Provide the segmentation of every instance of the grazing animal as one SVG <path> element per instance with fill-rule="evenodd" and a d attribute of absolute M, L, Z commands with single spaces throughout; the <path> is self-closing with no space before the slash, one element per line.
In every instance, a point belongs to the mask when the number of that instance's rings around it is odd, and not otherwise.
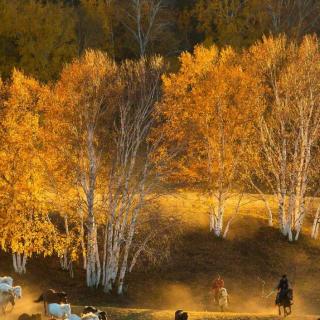
<path fill-rule="evenodd" d="M 85 306 L 85 308 L 83 310 L 82 315 L 85 315 L 89 313 L 92 313 L 98 316 L 99 318 L 99 320 L 107 320 L 107 313 L 104 311 L 98 310 L 96 307 L 92 306 Z"/>
<path fill-rule="evenodd" d="M 177 310 L 175 313 L 175 320 L 187 320 L 188 318 L 188 313 L 183 311 L 184 310 Z"/>
<path fill-rule="evenodd" d="M 40 313 L 36 314 L 28 315 L 30 314 L 23 313 L 25 314 L 21 314 L 18 318 L 18 320 L 42 320 L 41 315 Z"/>
<path fill-rule="evenodd" d="M 40 296 L 37 300 L 33 301 L 36 303 L 43 301 L 45 314 L 46 316 L 48 313 L 48 304 L 53 303 L 62 304 L 66 304 L 68 303 L 67 298 L 67 293 L 63 292 L 56 292 L 55 290 L 51 289 L 48 290 L 42 294 Z"/>
<path fill-rule="evenodd" d="M 218 304 L 220 308 L 221 312 L 224 312 L 227 307 L 228 309 L 229 299 L 228 294 L 226 288 L 221 288 L 220 290 L 219 288 L 218 303 Z"/>
<path fill-rule="evenodd" d="M 0 277 L 0 284 L 3 283 L 5 283 L 12 287 L 13 285 L 13 278 L 9 276 L 3 276 L 5 277 Z"/>
<path fill-rule="evenodd" d="M 99 320 L 99 316 L 98 315 L 91 312 L 89 313 L 83 314 L 81 318 L 81 320 Z"/>
<path fill-rule="evenodd" d="M 48 306 L 48 314 L 53 317 L 55 317 L 61 319 L 65 319 L 70 317 L 71 315 L 71 308 L 70 304 L 63 304 L 53 303 L 49 303 Z"/>
<path fill-rule="evenodd" d="M 21 286 L 17 286 L 13 287 L 9 285 L 6 283 L 0 283 L 0 293 L 13 293 L 15 297 L 19 299 L 22 298 L 22 290 Z"/>
<path fill-rule="evenodd" d="M 14 297 L 19 299 L 22 298 L 22 290 L 21 286 L 17 286 L 13 287 L 5 283 L 0 283 L 0 293 L 11 293 L 15 296 Z"/>
<path fill-rule="evenodd" d="M 108 318 L 107 312 L 99 310 L 95 307 L 91 306 L 85 306 L 82 312 L 82 315 L 85 315 L 89 313 L 92 313 L 98 316 L 99 318 L 99 320 L 107 320 Z"/>
<path fill-rule="evenodd" d="M 99 320 L 106 320 L 108 319 L 107 314 L 105 311 L 98 310 L 99 311 L 95 314 L 97 314 L 99 318 Z"/>
<path fill-rule="evenodd" d="M 0 294 L 0 306 L 2 310 L 2 313 L 5 314 L 8 305 L 11 304 L 12 308 L 14 307 L 15 303 L 15 297 L 12 292 L 3 292 L 1 293 Z"/>
<path fill-rule="evenodd" d="M 284 318 L 292 313 L 291 304 L 292 306 L 293 295 L 293 291 L 292 289 L 288 289 L 286 293 L 282 296 L 278 295 L 276 301 L 276 305 L 278 306 L 279 316 L 281 316 L 281 307 L 283 308 L 283 312 Z"/>
<path fill-rule="evenodd" d="M 98 309 L 96 307 L 92 306 L 85 306 L 83 310 L 82 314 L 93 313 L 97 313 L 98 311 Z"/>

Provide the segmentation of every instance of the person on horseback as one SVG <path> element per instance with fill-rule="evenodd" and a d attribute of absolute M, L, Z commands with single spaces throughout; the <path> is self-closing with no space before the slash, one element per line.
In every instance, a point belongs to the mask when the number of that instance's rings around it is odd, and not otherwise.
<path fill-rule="evenodd" d="M 289 283 L 288 279 L 286 275 L 283 275 L 279 282 L 279 283 L 276 289 L 278 290 L 276 301 L 276 305 L 277 304 L 285 298 L 286 298 L 289 290 Z"/>
<path fill-rule="evenodd" d="M 217 305 L 219 301 L 219 295 L 220 289 L 224 287 L 224 281 L 221 277 L 220 274 L 217 274 L 217 276 L 215 280 L 213 282 L 212 288 L 214 295 L 214 300 Z"/>

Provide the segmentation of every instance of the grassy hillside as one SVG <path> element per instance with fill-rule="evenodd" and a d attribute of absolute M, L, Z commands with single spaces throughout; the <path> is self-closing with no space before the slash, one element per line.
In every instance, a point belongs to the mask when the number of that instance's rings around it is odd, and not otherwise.
<path fill-rule="evenodd" d="M 267 299 L 261 297 L 261 278 L 266 282 L 265 292 L 269 293 L 276 285 L 280 275 L 286 272 L 293 283 L 295 300 L 294 311 L 303 314 L 320 313 L 320 246 L 318 242 L 310 240 L 309 236 L 303 234 L 299 242 L 291 244 L 284 239 L 276 228 L 267 227 L 263 203 L 252 196 L 246 196 L 238 218 L 234 221 L 227 240 L 215 239 L 208 231 L 207 199 L 199 197 L 196 193 L 183 193 L 169 195 L 159 201 L 159 208 L 164 215 L 174 215 L 180 218 L 183 231 L 179 241 L 172 249 L 171 258 L 160 267 L 148 268 L 140 268 L 128 276 L 128 295 L 120 298 L 104 294 L 100 291 L 90 290 L 84 286 L 84 272 L 77 269 L 75 279 L 70 279 L 67 273 L 60 270 L 56 259 L 34 258 L 28 265 L 28 274 L 20 277 L 14 276 L 17 281 L 29 289 L 30 294 L 34 297 L 48 287 L 65 290 L 69 293 L 71 302 L 80 305 L 89 305 L 118 306 L 175 310 L 179 308 L 196 311 L 216 311 L 209 293 L 212 280 L 217 272 L 223 276 L 231 298 L 230 312 L 254 312 L 275 313 L 273 294 Z M 0 260 L 0 274 L 11 273 L 11 258 L 2 254 Z M 169 319 L 166 312 L 155 315 L 151 312 L 146 312 L 144 319 Z M 192 319 L 215 319 L 214 315 L 202 314 L 199 318 L 196 312 Z M 234 198 L 228 203 L 227 216 L 231 213 L 237 202 Z M 139 311 L 139 315 L 127 317 L 120 312 L 119 319 L 143 319 Z M 309 229 L 311 220 L 307 222 L 306 233 Z M 224 319 L 235 319 L 231 316 Z"/>

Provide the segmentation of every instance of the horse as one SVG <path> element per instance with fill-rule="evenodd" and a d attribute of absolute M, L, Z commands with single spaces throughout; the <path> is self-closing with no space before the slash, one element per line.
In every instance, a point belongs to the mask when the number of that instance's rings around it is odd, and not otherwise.
<path fill-rule="evenodd" d="M 47 305 L 51 303 L 53 303 L 62 304 L 60 303 L 66 304 L 68 303 L 67 298 L 67 293 L 63 292 L 56 292 L 55 290 L 51 289 L 48 290 L 42 294 L 40 296 L 37 300 L 33 301 L 36 303 L 43 301 L 44 305 L 45 316 L 46 314 L 47 316 Z"/>
<path fill-rule="evenodd" d="M 0 293 L 0 305 L 3 314 L 6 314 L 7 308 L 10 303 L 12 307 L 10 311 L 12 311 L 12 310 L 15 305 L 15 297 L 13 293 L 9 292 L 4 292 Z"/>
<path fill-rule="evenodd" d="M 279 316 L 281 316 L 281 307 L 283 307 L 283 310 L 284 318 L 292 313 L 291 304 L 292 306 L 293 295 L 293 291 L 292 289 L 288 289 L 282 296 L 279 293 L 277 296 L 276 300 L 276 304 L 278 307 Z"/>
<path fill-rule="evenodd" d="M 21 314 L 18 318 L 18 320 L 41 320 L 42 318 L 41 319 L 41 314 L 39 313 L 30 315 L 25 313 Z"/>
<path fill-rule="evenodd" d="M 61 319 L 66 319 L 70 317 L 71 315 L 71 308 L 70 304 L 48 303 L 48 314 L 52 317 L 58 318 Z"/>
<path fill-rule="evenodd" d="M 221 288 L 219 289 L 218 300 L 218 304 L 220 308 L 221 312 L 224 312 L 227 307 L 228 309 L 229 300 L 229 296 L 227 292 L 226 288 Z"/>
<path fill-rule="evenodd" d="M 89 313 L 83 314 L 81 318 L 81 320 L 99 320 L 99 316 L 96 314 L 91 312 Z"/>
<path fill-rule="evenodd" d="M 13 287 L 6 283 L 0 283 L 0 293 L 8 293 L 10 292 L 14 294 L 16 298 L 22 298 L 22 288 L 19 286 L 17 286 Z"/>
<path fill-rule="evenodd" d="M 107 314 L 105 311 L 98 310 L 99 311 L 95 314 L 97 314 L 99 318 L 99 320 L 106 320 L 108 319 Z"/>
<path fill-rule="evenodd" d="M 93 313 L 97 313 L 98 311 L 98 309 L 96 307 L 92 306 L 85 306 L 82 312 L 82 314 Z"/>
<path fill-rule="evenodd" d="M 85 306 L 85 307 L 82 312 L 82 316 L 83 315 L 90 313 L 96 314 L 99 318 L 99 320 L 107 320 L 107 313 L 104 311 L 98 310 L 96 307 L 92 306 Z"/>
<path fill-rule="evenodd" d="M 175 320 L 188 320 L 188 313 L 183 311 L 184 310 L 177 310 L 175 313 Z"/>
<path fill-rule="evenodd" d="M 13 285 L 13 278 L 9 276 L 3 276 L 5 277 L 0 277 L 0 284 L 3 283 L 5 283 L 12 287 Z"/>

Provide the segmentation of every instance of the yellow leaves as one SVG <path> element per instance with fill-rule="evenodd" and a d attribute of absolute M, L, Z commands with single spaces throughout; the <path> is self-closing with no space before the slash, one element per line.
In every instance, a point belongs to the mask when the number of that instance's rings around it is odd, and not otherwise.
<path fill-rule="evenodd" d="M 235 167 L 239 168 L 239 159 L 245 152 L 246 141 L 252 133 L 253 123 L 260 110 L 256 108 L 261 92 L 255 80 L 242 66 L 242 55 L 238 54 L 229 46 L 220 51 L 215 47 L 206 48 L 201 45 L 194 49 L 194 54 L 184 53 L 181 57 L 181 68 L 178 73 L 166 76 L 163 80 L 164 95 L 158 106 L 159 117 L 161 122 L 160 129 L 166 138 L 166 145 L 169 150 L 174 145 L 181 146 L 181 151 L 179 156 L 170 163 L 175 173 L 171 178 L 185 181 L 205 184 L 208 180 L 217 181 L 220 174 L 221 161 L 223 161 L 225 183 L 233 178 Z M 166 152 L 162 145 L 161 154 Z"/>
<path fill-rule="evenodd" d="M 42 96 L 47 89 L 33 79 L 14 69 L 11 80 L 7 86 L 7 97 L 4 103 L 3 116 L 0 120 L 0 125 L 3 129 L 2 139 L 0 147 L 0 201 L 2 209 L 6 212 L 6 222 L 1 239 L 2 248 L 29 255 L 45 251 L 48 247 L 43 244 L 54 234 L 52 225 L 47 219 L 47 208 L 43 199 L 45 190 L 44 179 L 45 166 L 43 160 L 43 130 L 39 124 Z"/>

